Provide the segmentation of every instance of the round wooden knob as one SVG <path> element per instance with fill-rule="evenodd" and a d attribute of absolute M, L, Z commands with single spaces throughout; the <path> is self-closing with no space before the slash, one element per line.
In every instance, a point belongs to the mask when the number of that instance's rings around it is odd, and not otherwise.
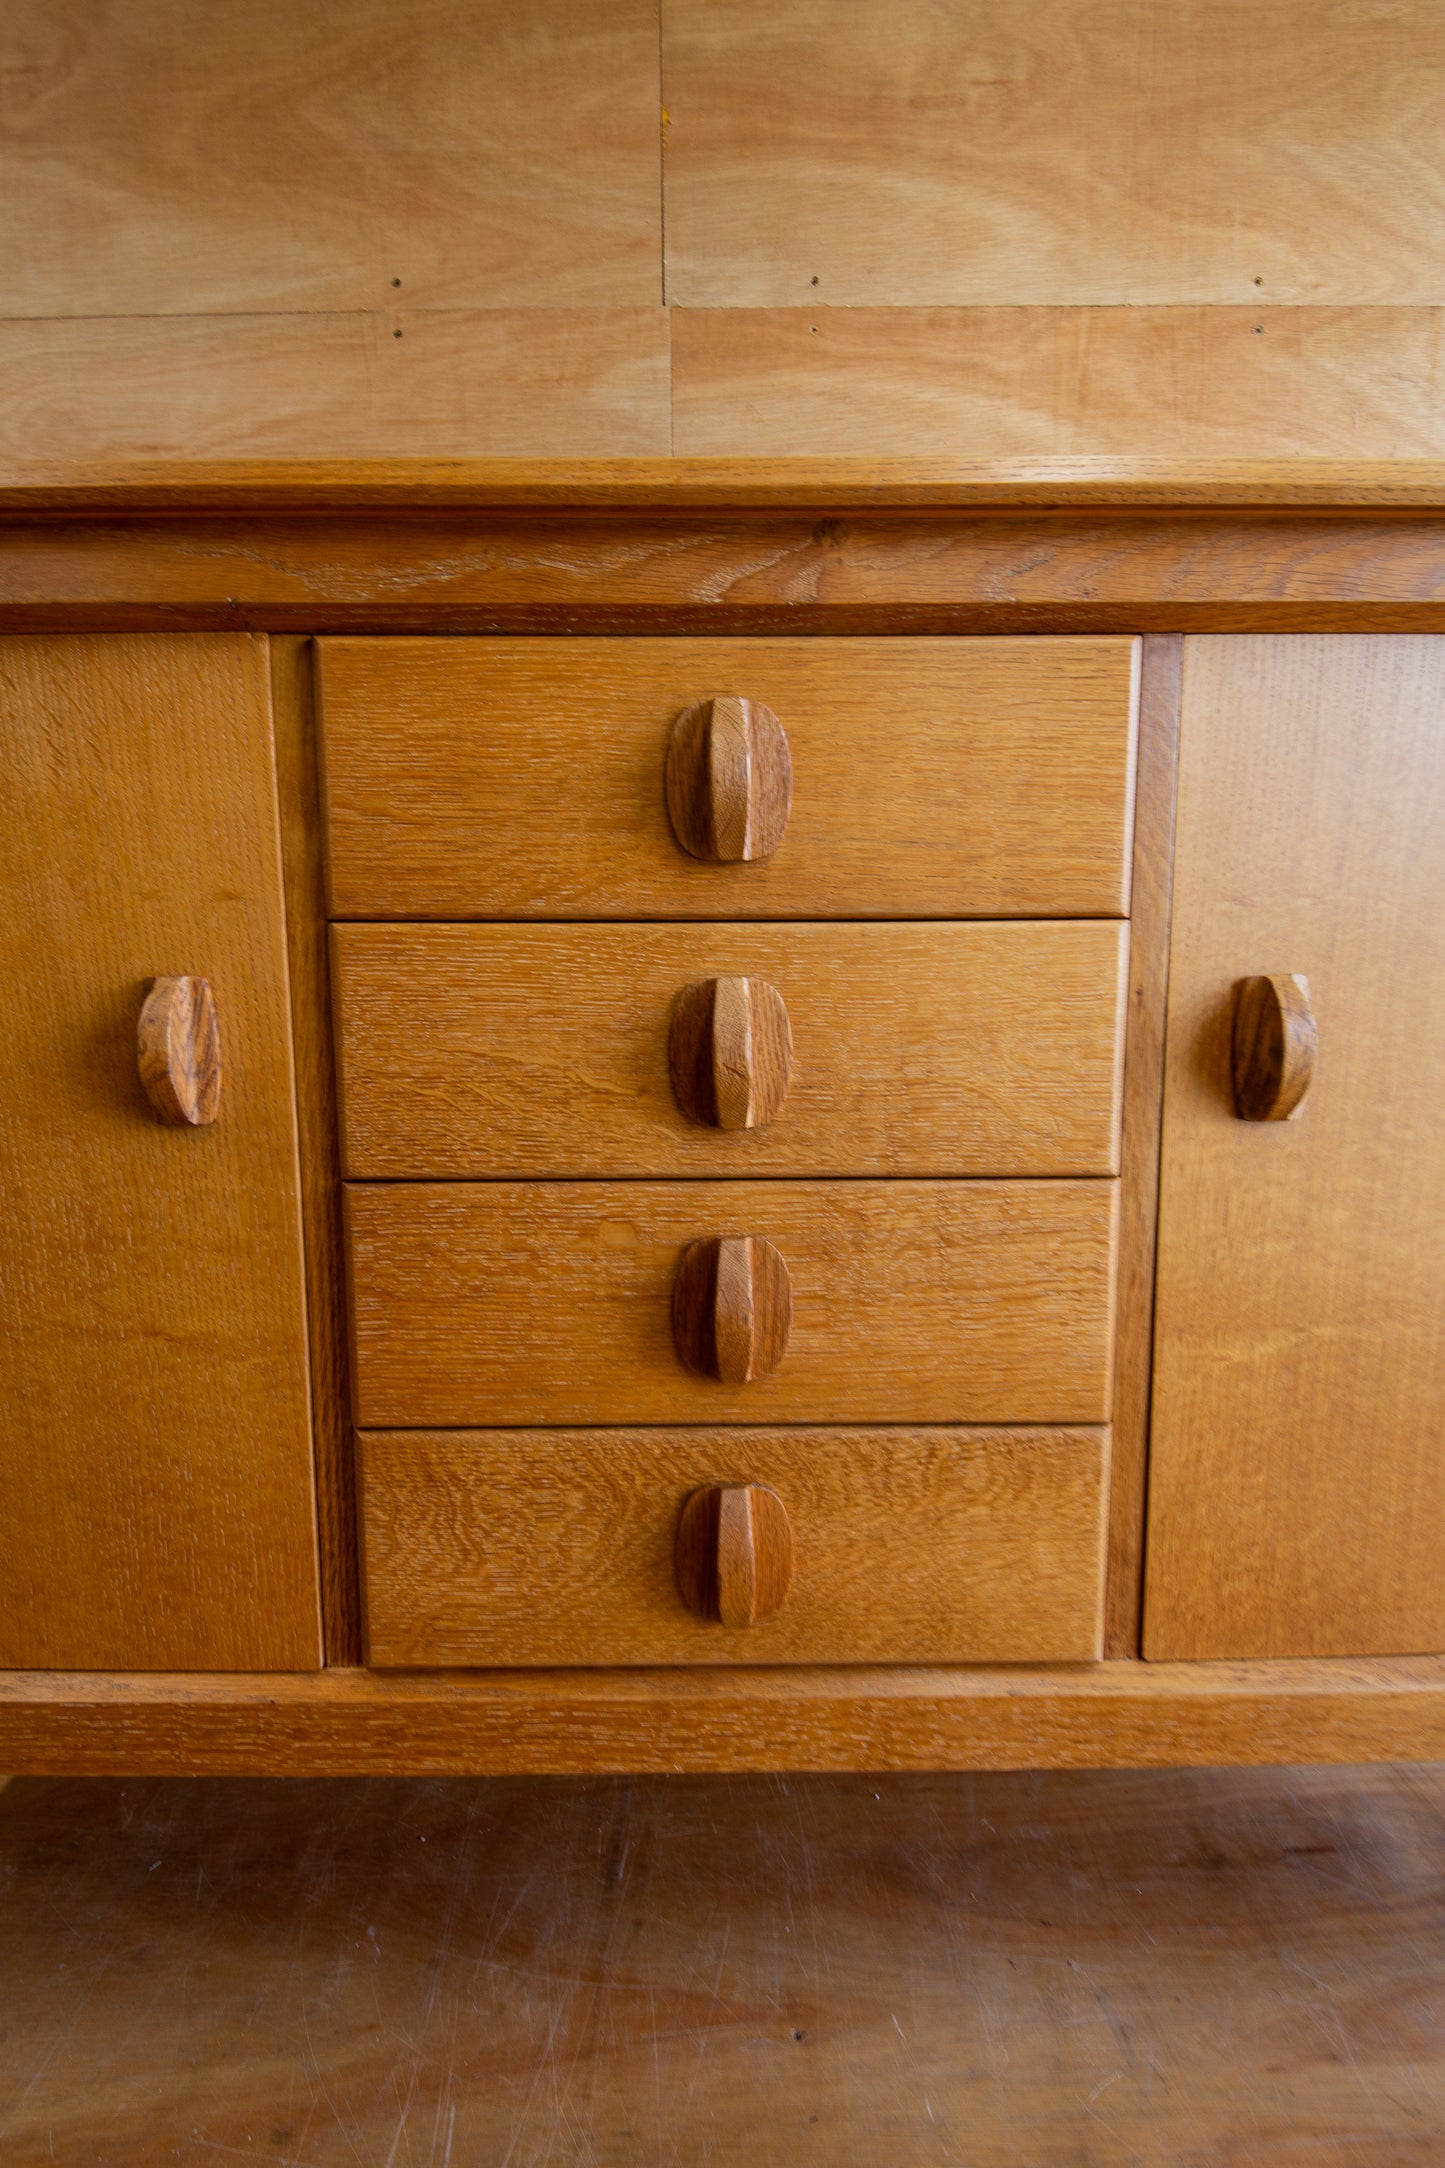
<path fill-rule="evenodd" d="M 767 1377 L 778 1367 L 787 1349 L 792 1313 L 791 1279 L 779 1250 L 763 1237 L 708 1238 L 688 1245 L 679 1260 L 672 1291 L 672 1331 L 677 1354 L 689 1369 L 731 1385 Z"/>
<path fill-rule="evenodd" d="M 786 1600 L 794 1568 L 791 1527 L 782 1500 L 770 1489 L 755 1484 L 710 1485 L 693 1493 L 684 1504 L 675 1539 L 675 1569 L 682 1600 L 698 1615 L 731 1628 L 745 1627 L 778 1612 Z"/>
<path fill-rule="evenodd" d="M 741 977 L 718 977 L 684 988 L 674 1003 L 669 1032 L 669 1065 L 674 1094 L 681 1109 L 695 1122 L 733 1131 L 766 1125 L 781 1112 L 790 1088 L 792 1069 L 791 1027 L 783 996 L 768 982 Z"/>
<path fill-rule="evenodd" d="M 669 814 L 677 841 L 694 857 L 716 863 L 749 862 L 767 858 L 781 843 L 791 808 L 792 772 L 788 740 L 776 715 L 763 704 L 733 695 L 719 695 L 688 707 L 676 718 L 667 752 L 665 780 Z"/>
<path fill-rule="evenodd" d="M 1317 1029 L 1306 978 L 1298 975 L 1248 977 L 1236 986 L 1231 1053 L 1235 1110 L 1240 1119 L 1255 1122 L 1287 1120 L 1297 1113 L 1313 1079 L 1317 1056 Z"/>
<path fill-rule="evenodd" d="M 141 1082 L 154 1109 L 167 1124 L 198 1126 L 214 1123 L 218 1117 L 221 1085 L 221 1062 L 217 1016 L 213 993 L 207 979 L 194 976 L 172 976 L 155 978 L 143 1004 L 138 1023 L 138 1063 Z"/>

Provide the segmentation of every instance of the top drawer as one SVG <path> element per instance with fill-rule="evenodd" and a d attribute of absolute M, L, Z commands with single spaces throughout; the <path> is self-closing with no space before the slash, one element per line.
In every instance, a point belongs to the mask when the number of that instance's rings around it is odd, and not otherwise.
<path fill-rule="evenodd" d="M 1128 638 L 793 639 L 331 639 L 320 642 L 332 915 L 343 918 L 527 918 L 1012 917 L 1117 915 L 1126 910 L 1137 643 Z M 792 807 L 781 842 L 767 859 L 723 865 L 690 856 L 672 834 L 663 782 L 673 720 L 689 705 L 726 692 L 767 705 L 784 725 L 792 759 Z"/>

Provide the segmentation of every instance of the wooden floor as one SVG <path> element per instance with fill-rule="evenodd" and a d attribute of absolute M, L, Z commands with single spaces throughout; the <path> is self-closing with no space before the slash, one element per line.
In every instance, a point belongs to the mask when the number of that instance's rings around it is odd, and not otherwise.
<path fill-rule="evenodd" d="M 1445 2161 L 1445 1768 L 905 1778 L 404 1781 L 13 1781 L 0 1802 L 0 2160 L 21 2164 L 275 2163 L 380 2168 L 528 2168 L 541 2163 L 1027 2168 L 1166 2162 L 1172 2168 L 1370 2168 Z"/>

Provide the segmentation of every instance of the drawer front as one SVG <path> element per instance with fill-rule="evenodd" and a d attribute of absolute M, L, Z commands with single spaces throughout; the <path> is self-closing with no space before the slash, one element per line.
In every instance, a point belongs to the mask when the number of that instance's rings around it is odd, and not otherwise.
<path fill-rule="evenodd" d="M 713 1174 L 1109 1175 L 1115 1167 L 1120 1030 L 1127 932 L 1117 921 L 1051 923 L 656 926 L 351 926 L 334 928 L 346 1171 L 356 1178 Z M 715 978 L 743 977 L 775 989 L 785 1007 L 792 1056 L 782 1108 L 759 1127 L 715 1127 L 719 1109 L 670 1075 L 669 1049 L 688 1045 L 683 1010 Z M 742 1034 L 752 1097 L 723 1110 L 731 1118 L 765 1102 L 769 1053 L 760 1029 Z M 705 1082 L 732 1042 L 710 1012 Z"/>
<path fill-rule="evenodd" d="M 399 1184 L 348 1188 L 357 1422 L 375 1426 L 688 1421 L 1097 1422 L 1107 1419 L 1115 1184 L 1095 1181 L 957 1182 L 881 1181 Z M 674 1277 L 685 1245 L 714 1236 L 758 1236 L 777 1247 L 792 1283 L 792 1323 L 785 1354 L 771 1374 L 733 1385 L 684 1367 L 674 1347 L 671 1307 Z"/>
<path fill-rule="evenodd" d="M 1126 844 L 1129 821 L 1137 642 L 1115 638 L 825 640 L 337 639 L 320 642 L 332 915 L 344 918 L 533 918 L 1004 917 L 1117 915 L 1127 908 Z M 714 864 L 689 855 L 673 836 L 663 786 L 672 722 L 689 705 L 726 692 L 770 707 L 788 734 L 793 776 L 791 815 L 773 855 L 750 863 Z"/>
<path fill-rule="evenodd" d="M 754 1430 L 374 1433 L 359 1436 L 370 1663 L 383 1666 L 675 1663 L 1074 1661 L 1098 1657 L 1107 1432 L 1100 1430 Z M 764 1484 L 781 1504 L 790 1530 L 792 1580 L 776 1615 L 733 1628 L 693 1614 L 682 1598 L 674 1562 L 679 1516 L 688 1497 L 707 1484 Z"/>

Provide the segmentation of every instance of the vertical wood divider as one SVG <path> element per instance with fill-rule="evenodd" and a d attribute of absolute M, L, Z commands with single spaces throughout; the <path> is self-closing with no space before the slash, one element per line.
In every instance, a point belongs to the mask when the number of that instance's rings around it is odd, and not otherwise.
<path fill-rule="evenodd" d="M 1178 633 L 1143 638 L 1139 704 L 1129 981 L 1122 1102 L 1121 1199 L 1112 1457 L 1106 1579 L 1104 1651 L 1108 1658 L 1137 1656 L 1140 1650 L 1160 1145 L 1183 644 Z"/>
<path fill-rule="evenodd" d="M 325 1658 L 328 1664 L 356 1665 L 362 1655 L 357 1525 L 342 1238 L 337 1095 L 332 1041 L 323 836 L 312 644 L 304 637 L 273 636 L 269 644 L 291 995 L 311 1362 L 314 1444 Z"/>

